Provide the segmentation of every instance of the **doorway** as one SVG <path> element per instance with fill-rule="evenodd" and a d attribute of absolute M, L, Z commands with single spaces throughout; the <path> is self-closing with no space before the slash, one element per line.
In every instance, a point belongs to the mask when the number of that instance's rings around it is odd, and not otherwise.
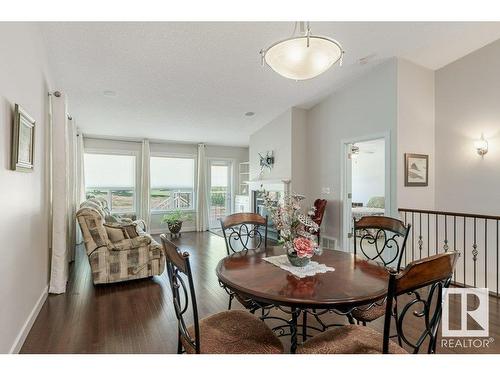
<path fill-rule="evenodd" d="M 343 174 L 344 187 L 343 202 L 343 223 L 342 227 L 343 249 L 353 253 L 354 247 L 353 219 L 359 220 L 362 216 L 390 216 L 391 210 L 390 204 L 391 200 L 390 177 L 390 144 L 388 135 L 370 137 L 343 141 L 343 159 L 344 163 Z"/>
<path fill-rule="evenodd" d="M 219 219 L 224 217 L 232 213 L 232 173 L 233 165 L 232 161 L 224 160 L 209 160 L 209 174 L 208 179 L 210 183 L 209 190 L 209 225 L 210 229 L 220 228 L 220 224 Z"/>

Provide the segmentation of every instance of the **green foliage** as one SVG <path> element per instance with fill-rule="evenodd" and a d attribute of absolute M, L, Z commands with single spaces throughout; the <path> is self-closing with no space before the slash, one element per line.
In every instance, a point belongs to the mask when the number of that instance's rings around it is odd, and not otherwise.
<path fill-rule="evenodd" d="M 220 206 L 224 207 L 225 205 L 225 193 L 217 192 L 212 192 L 211 195 L 211 205 L 214 206 Z"/>
<path fill-rule="evenodd" d="M 174 224 L 188 220 L 191 220 L 192 216 L 193 215 L 180 211 L 182 210 L 177 210 L 163 216 L 161 222 L 164 223 L 170 224 Z"/>

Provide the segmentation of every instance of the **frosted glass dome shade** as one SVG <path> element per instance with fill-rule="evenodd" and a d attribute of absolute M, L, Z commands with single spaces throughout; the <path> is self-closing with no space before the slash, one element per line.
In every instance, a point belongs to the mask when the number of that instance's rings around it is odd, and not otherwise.
<path fill-rule="evenodd" d="M 343 51 L 339 44 L 333 40 L 324 37 L 312 36 L 309 37 L 309 47 L 307 43 L 307 36 L 301 36 L 299 37 L 291 38 L 277 43 L 268 48 L 264 57 L 266 63 L 277 73 L 287 78 L 295 80 L 305 80 L 313 78 L 321 74 L 327 70 L 341 58 Z"/>

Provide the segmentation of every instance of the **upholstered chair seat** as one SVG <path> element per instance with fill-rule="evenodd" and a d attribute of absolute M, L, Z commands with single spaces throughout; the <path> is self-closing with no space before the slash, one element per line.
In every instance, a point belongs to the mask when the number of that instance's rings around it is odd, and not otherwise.
<path fill-rule="evenodd" d="M 305 342 L 302 346 L 298 348 L 297 352 L 303 354 L 382 354 L 383 335 L 369 327 L 357 325 L 348 325 L 346 326 L 332 329 L 317 335 Z M 394 354 L 407 354 L 409 352 L 390 340 L 389 345 L 389 353 Z"/>
<path fill-rule="evenodd" d="M 281 354 L 284 350 L 281 341 L 277 338 L 266 324 L 248 312 L 239 310 L 231 310 L 215 314 L 199 321 L 200 335 L 200 353 L 207 354 Z M 187 353 L 196 353 L 193 347 L 183 342 L 185 348 Z M 194 325 L 188 328 L 191 337 L 195 336 L 194 329 Z M 182 342 L 186 339 L 181 338 Z"/>
<path fill-rule="evenodd" d="M 377 302 L 377 303 L 370 307 L 368 305 L 362 306 L 357 309 L 353 310 L 352 317 L 359 321 L 366 322 L 371 322 L 385 315 L 386 303 Z M 378 304 L 381 303 L 381 305 Z"/>

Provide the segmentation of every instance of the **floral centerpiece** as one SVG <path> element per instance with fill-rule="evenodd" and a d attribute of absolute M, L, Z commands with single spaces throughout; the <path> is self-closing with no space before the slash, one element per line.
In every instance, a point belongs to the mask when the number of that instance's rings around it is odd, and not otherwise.
<path fill-rule="evenodd" d="M 314 213 L 314 206 L 305 214 L 301 212 L 301 207 L 300 203 L 305 197 L 298 194 L 285 194 L 281 200 L 273 199 L 268 192 L 263 191 L 264 201 L 265 206 L 275 227 L 280 232 L 280 240 L 285 250 L 291 264 L 298 267 L 302 267 L 308 264 L 311 257 L 321 251 L 315 239 L 318 226 L 311 218 Z"/>

